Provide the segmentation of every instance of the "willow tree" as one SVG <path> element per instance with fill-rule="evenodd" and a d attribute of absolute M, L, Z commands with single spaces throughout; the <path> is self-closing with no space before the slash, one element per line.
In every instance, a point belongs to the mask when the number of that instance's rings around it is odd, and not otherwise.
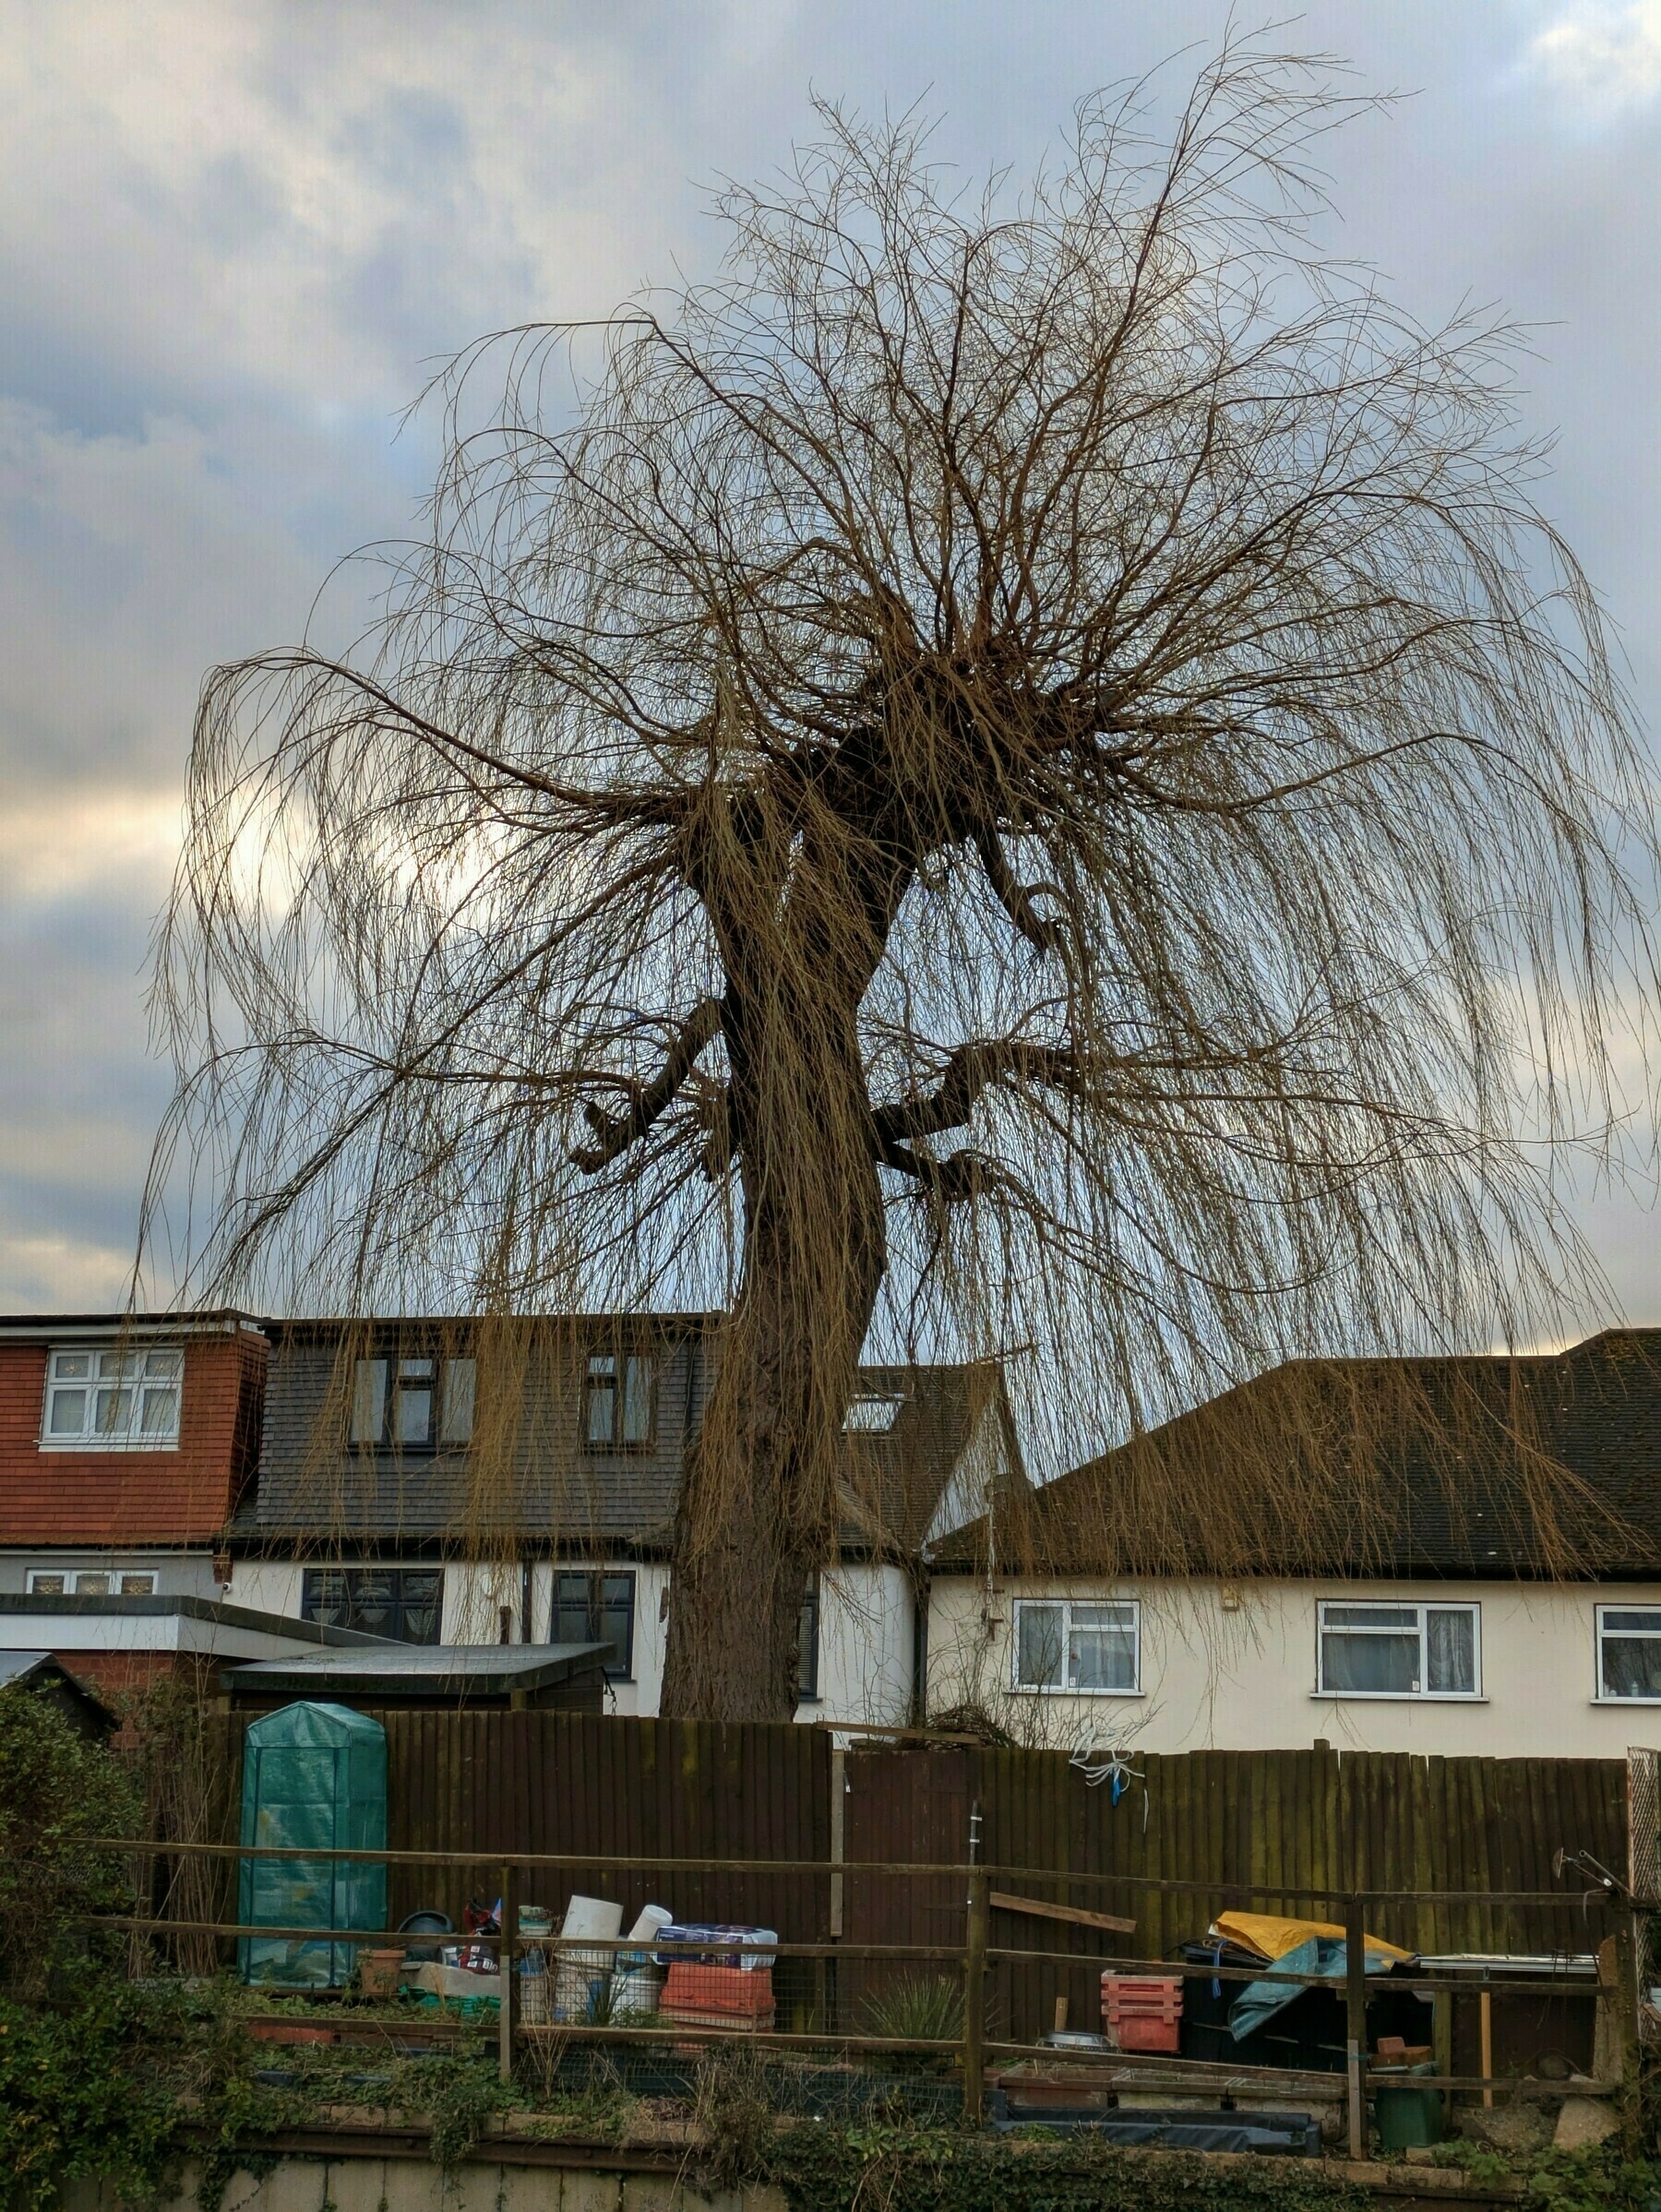
<path fill-rule="evenodd" d="M 271 1263 L 336 1306 L 532 1311 L 708 1290 L 722 1310 L 712 1395 L 686 1473 L 675 1545 L 665 1710 L 736 1718 L 789 1715 L 800 1591 L 846 1513 L 842 1432 L 862 1346 L 887 1334 L 986 1349 L 1027 1340 L 1069 1418 L 1122 1436 L 1189 1393 L 1292 1350 L 1488 1341 L 1532 1325 L 1571 1262 L 1541 1158 L 1607 1117 L 1607 1026 L 1643 830 L 1632 743 L 1594 592 L 1529 489 L 1540 468 L 1509 398 L 1515 335 L 1490 320 L 1421 327 L 1365 272 L 1321 258 L 1314 143 L 1356 105 L 1323 69 L 1247 42 L 1214 56 L 1163 128 L 1143 91 L 1085 104 L 1060 161 L 1016 196 L 1002 175 L 972 191 L 934 162 L 915 120 L 870 128 L 836 112 L 777 185 L 722 192 L 726 253 L 714 281 L 637 302 L 601 329 L 547 326 L 483 341 L 443 377 L 445 454 L 422 539 L 390 559 L 384 616 L 354 652 L 269 652 L 209 676 L 193 740 L 188 836 L 160 968 L 182 1080 L 162 1157 L 185 1132 L 217 1194 L 192 1281 L 227 1291 Z"/>

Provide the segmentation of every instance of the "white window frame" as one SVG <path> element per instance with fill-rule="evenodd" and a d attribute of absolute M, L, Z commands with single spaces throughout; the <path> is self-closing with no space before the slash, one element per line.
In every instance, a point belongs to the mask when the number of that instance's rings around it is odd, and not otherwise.
<path fill-rule="evenodd" d="M 42 1452 L 148 1453 L 178 1451 L 185 1368 L 184 1348 L 176 1345 L 121 1345 L 113 1347 L 66 1343 L 49 1347 L 39 1444 Z M 101 1386 L 128 1389 L 131 1397 L 126 1427 L 100 1433 L 54 1431 L 56 1402 L 78 1394 L 93 1402 Z M 142 1425 L 147 1396 L 168 1386 L 174 1401 L 172 1429 L 147 1431 Z M 152 1362 L 171 1362 L 171 1368 L 151 1367 Z"/>
<path fill-rule="evenodd" d="M 1625 1707 L 1661 1705 L 1661 1696 L 1629 1696 L 1607 1690 L 1604 1664 L 1604 1644 L 1606 1633 L 1606 1616 L 1611 1613 L 1647 1613 L 1653 1616 L 1656 1624 L 1654 1630 L 1623 1629 L 1613 1632 L 1617 1636 L 1626 1639 L 1636 1637 L 1661 1641 L 1661 1603 L 1624 1602 L 1598 1603 L 1595 1608 L 1595 1681 L 1594 1703 Z"/>
<path fill-rule="evenodd" d="M 49 1596 L 60 1593 L 42 1591 L 39 1586 L 42 1579 L 61 1580 L 65 1586 L 62 1595 L 151 1596 L 157 1594 L 157 1571 L 113 1567 L 95 1569 L 45 1569 L 30 1571 L 27 1577 L 27 1593 L 32 1595 Z M 143 1579 L 148 1586 L 142 1591 L 106 1590 L 99 1593 L 82 1592 L 79 1586 L 83 1578 L 93 1577 L 104 1582 Z"/>
<path fill-rule="evenodd" d="M 1476 1600 L 1428 1598 L 1363 1598 L 1345 1596 L 1318 1601 L 1316 1623 L 1316 1698 L 1336 1702 L 1395 1702 L 1475 1704 L 1487 1702 L 1484 1688 L 1481 1604 Z M 1407 1690 L 1362 1691 L 1327 1688 L 1323 1677 L 1328 1609 L 1417 1614 L 1420 1687 Z M 1428 1615 L 1433 1612 L 1464 1612 L 1472 1617 L 1473 1687 L 1468 1691 L 1434 1691 L 1422 1687 L 1428 1675 Z M 1368 1632 L 1360 1623 L 1333 1623 L 1331 1633 L 1366 1635 Z M 1380 1623 L 1377 1632 L 1399 1635 L 1407 1632 L 1405 1624 Z"/>
<path fill-rule="evenodd" d="M 1139 1600 L 1112 1597 L 1080 1598 L 1047 1596 L 1014 1600 L 1011 1609 L 1010 1678 L 1012 1692 L 1022 1695 L 1128 1698 L 1142 1696 L 1141 1675 L 1141 1607 Z M 1110 1608 L 1129 1616 L 1128 1625 L 1131 1632 L 1133 1656 L 1133 1682 L 1129 1686 L 1080 1686 L 1064 1679 L 1070 1662 L 1074 1607 L 1094 1610 Z M 1059 1608 L 1062 1614 L 1062 1650 L 1063 1681 L 1052 1684 L 1027 1682 L 1021 1680 L 1022 1615 L 1029 1608 Z"/>

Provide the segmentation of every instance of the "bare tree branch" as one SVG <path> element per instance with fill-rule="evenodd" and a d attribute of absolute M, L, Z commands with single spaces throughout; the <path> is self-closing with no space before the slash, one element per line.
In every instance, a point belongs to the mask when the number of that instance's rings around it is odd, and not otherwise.
<path fill-rule="evenodd" d="M 684 1023 L 674 1039 L 660 1074 L 649 1084 L 635 1084 L 629 1111 L 620 1116 L 608 1116 L 591 1101 L 584 1106 L 585 1117 L 598 1140 L 594 1145 L 575 1149 L 570 1155 L 573 1166 L 592 1174 L 614 1160 L 651 1129 L 684 1084 L 702 1049 L 721 1032 L 721 1003 L 711 998 L 702 1001 Z"/>

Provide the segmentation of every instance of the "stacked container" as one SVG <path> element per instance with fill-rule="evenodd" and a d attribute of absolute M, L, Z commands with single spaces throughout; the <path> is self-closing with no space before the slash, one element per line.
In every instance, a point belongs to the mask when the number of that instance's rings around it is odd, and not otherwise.
<path fill-rule="evenodd" d="M 1101 1977 L 1103 2023 L 1123 2051 L 1176 2054 L 1178 2051 L 1183 1999 L 1182 1979 L 1159 1977 L 1129 1977 L 1106 1971 Z"/>

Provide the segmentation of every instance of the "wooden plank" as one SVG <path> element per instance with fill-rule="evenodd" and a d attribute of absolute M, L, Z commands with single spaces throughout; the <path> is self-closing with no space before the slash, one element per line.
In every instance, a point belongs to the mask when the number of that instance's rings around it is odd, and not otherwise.
<path fill-rule="evenodd" d="M 1019 1914 L 1120 1933 L 1135 1934 L 1138 1923 L 1133 1919 L 1040 1900 L 1022 1898 L 1010 1894 L 993 1891 L 989 1900 L 992 1907 Z"/>

